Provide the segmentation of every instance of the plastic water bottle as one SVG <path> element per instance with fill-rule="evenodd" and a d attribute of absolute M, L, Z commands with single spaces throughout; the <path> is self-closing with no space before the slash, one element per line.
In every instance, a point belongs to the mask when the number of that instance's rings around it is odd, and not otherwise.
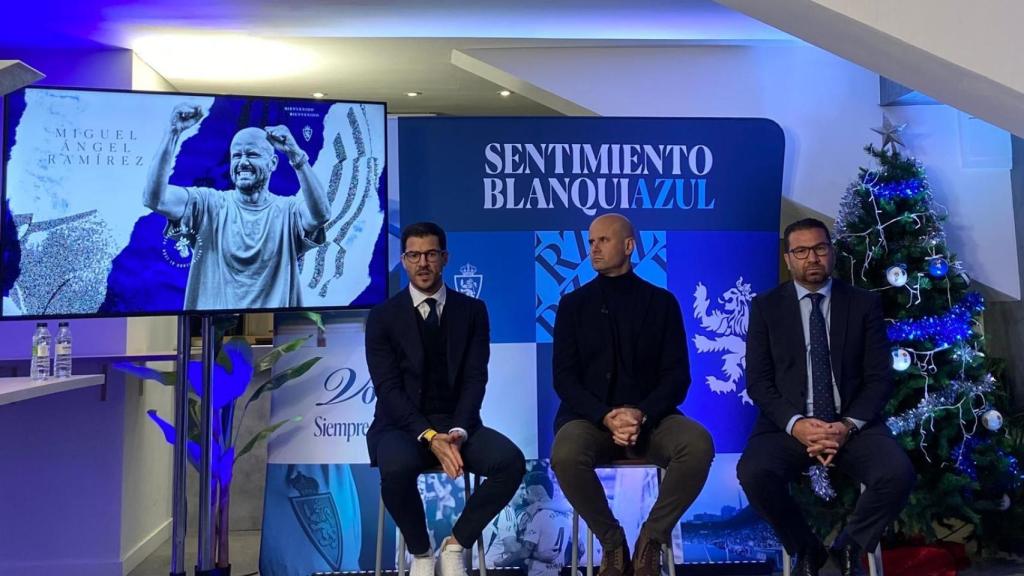
<path fill-rule="evenodd" d="M 33 337 L 33 347 L 31 363 L 31 370 L 30 379 L 37 381 L 41 381 L 47 379 L 50 375 L 51 351 L 51 336 L 46 322 L 38 322 Z"/>
<path fill-rule="evenodd" d="M 65 378 L 71 376 L 72 360 L 72 335 L 67 321 L 59 322 L 58 332 L 56 336 L 54 370 L 54 375 L 59 378 Z"/>

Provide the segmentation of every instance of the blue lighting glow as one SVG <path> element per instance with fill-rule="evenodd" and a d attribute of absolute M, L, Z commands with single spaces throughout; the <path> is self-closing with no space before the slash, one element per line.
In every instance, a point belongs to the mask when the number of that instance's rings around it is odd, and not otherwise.
<path fill-rule="evenodd" d="M 927 316 L 916 319 L 910 319 L 893 322 L 887 330 L 890 341 L 894 342 L 919 341 L 926 341 L 931 343 L 936 349 L 969 339 L 972 335 L 973 317 L 984 310 L 984 300 L 980 293 L 974 292 L 968 292 L 960 302 L 952 307 L 948 313 L 938 316 Z"/>
<path fill-rule="evenodd" d="M 875 173 L 869 172 L 861 179 L 863 185 L 872 189 L 875 197 L 881 200 L 910 199 L 916 198 L 928 190 L 926 182 L 922 179 L 918 178 L 881 183 L 882 184 L 869 184 L 879 176 Z"/>

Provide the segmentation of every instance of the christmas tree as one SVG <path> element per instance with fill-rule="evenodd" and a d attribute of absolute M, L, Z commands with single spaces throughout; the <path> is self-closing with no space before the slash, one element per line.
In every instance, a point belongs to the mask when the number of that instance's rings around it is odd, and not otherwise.
<path fill-rule="evenodd" d="M 893 354 L 894 393 L 886 409 L 887 424 L 910 455 L 919 477 L 914 491 L 895 528 L 901 537 L 943 538 L 956 529 L 970 524 L 981 543 L 990 543 L 1024 524 L 1021 502 L 1024 482 L 1017 459 L 1020 447 L 1001 421 L 1007 399 L 1002 384 L 992 375 L 993 363 L 986 356 L 980 321 L 985 302 L 979 293 L 973 290 L 964 266 L 949 250 L 943 230 L 945 210 L 934 201 L 923 166 L 900 152 L 902 126 L 895 126 L 886 118 L 882 127 L 874 130 L 884 137 L 880 149 L 870 144 L 864 149 L 874 159 L 872 168 L 862 168 L 857 179 L 849 186 L 842 201 L 835 233 L 836 275 L 853 285 L 881 293 Z M 845 486 L 823 517 L 833 521 L 843 518 L 856 497 L 856 487 Z"/>

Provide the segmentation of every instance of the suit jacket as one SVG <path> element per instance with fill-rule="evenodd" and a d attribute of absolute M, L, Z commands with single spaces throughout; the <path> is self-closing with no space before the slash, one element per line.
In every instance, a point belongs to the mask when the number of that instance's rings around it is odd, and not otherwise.
<path fill-rule="evenodd" d="M 554 387 L 561 401 L 555 420 L 555 431 L 570 420 L 585 419 L 601 427 L 603 418 L 612 408 L 607 402 L 615 360 L 611 325 L 600 289 L 595 279 L 561 298 L 556 315 L 552 358 Z M 643 329 L 635 340 L 626 341 L 622 354 L 623 364 L 630 368 L 642 400 L 637 407 L 647 416 L 646 426 L 653 426 L 666 416 L 678 412 L 677 406 L 684 401 L 690 382 L 687 346 L 679 303 L 670 292 L 640 279 L 638 290 L 638 315 L 642 320 Z"/>
<path fill-rule="evenodd" d="M 390 430 L 401 430 L 416 438 L 431 425 L 420 410 L 421 392 L 425 377 L 424 350 L 417 323 L 417 314 L 408 289 L 404 289 L 397 294 L 371 310 L 366 323 L 365 342 L 367 364 L 377 397 L 374 419 L 366 435 L 371 462 L 376 465 L 376 445 L 381 433 Z M 449 385 L 460 394 L 455 411 L 452 415 L 452 426 L 464 428 L 471 435 L 482 426 L 480 411 L 488 376 L 489 348 L 489 320 L 484 302 L 460 293 L 448 287 L 442 314 L 442 328 L 446 330 Z"/>
<path fill-rule="evenodd" d="M 795 285 L 790 281 L 754 298 L 751 305 L 746 354 L 746 384 L 748 393 L 761 412 L 752 434 L 784 430 L 793 416 L 806 414 L 808 381 L 806 343 Z M 882 411 L 892 392 L 891 355 L 879 295 L 849 285 L 838 279 L 832 280 L 829 333 L 831 364 L 841 400 L 840 416 L 867 421 L 866 427 L 881 420 Z"/>

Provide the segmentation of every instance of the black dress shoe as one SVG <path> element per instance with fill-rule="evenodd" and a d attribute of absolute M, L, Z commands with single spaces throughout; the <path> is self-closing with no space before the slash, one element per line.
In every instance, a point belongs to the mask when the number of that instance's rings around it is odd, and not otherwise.
<path fill-rule="evenodd" d="M 864 573 L 861 568 L 861 549 L 852 541 L 841 546 L 833 547 L 829 550 L 829 554 L 840 570 L 841 576 L 860 576 Z"/>
<path fill-rule="evenodd" d="M 827 561 L 829 556 L 828 551 L 821 545 L 805 551 L 797 555 L 797 561 L 794 573 L 794 576 L 818 576 L 820 569 Z"/>

